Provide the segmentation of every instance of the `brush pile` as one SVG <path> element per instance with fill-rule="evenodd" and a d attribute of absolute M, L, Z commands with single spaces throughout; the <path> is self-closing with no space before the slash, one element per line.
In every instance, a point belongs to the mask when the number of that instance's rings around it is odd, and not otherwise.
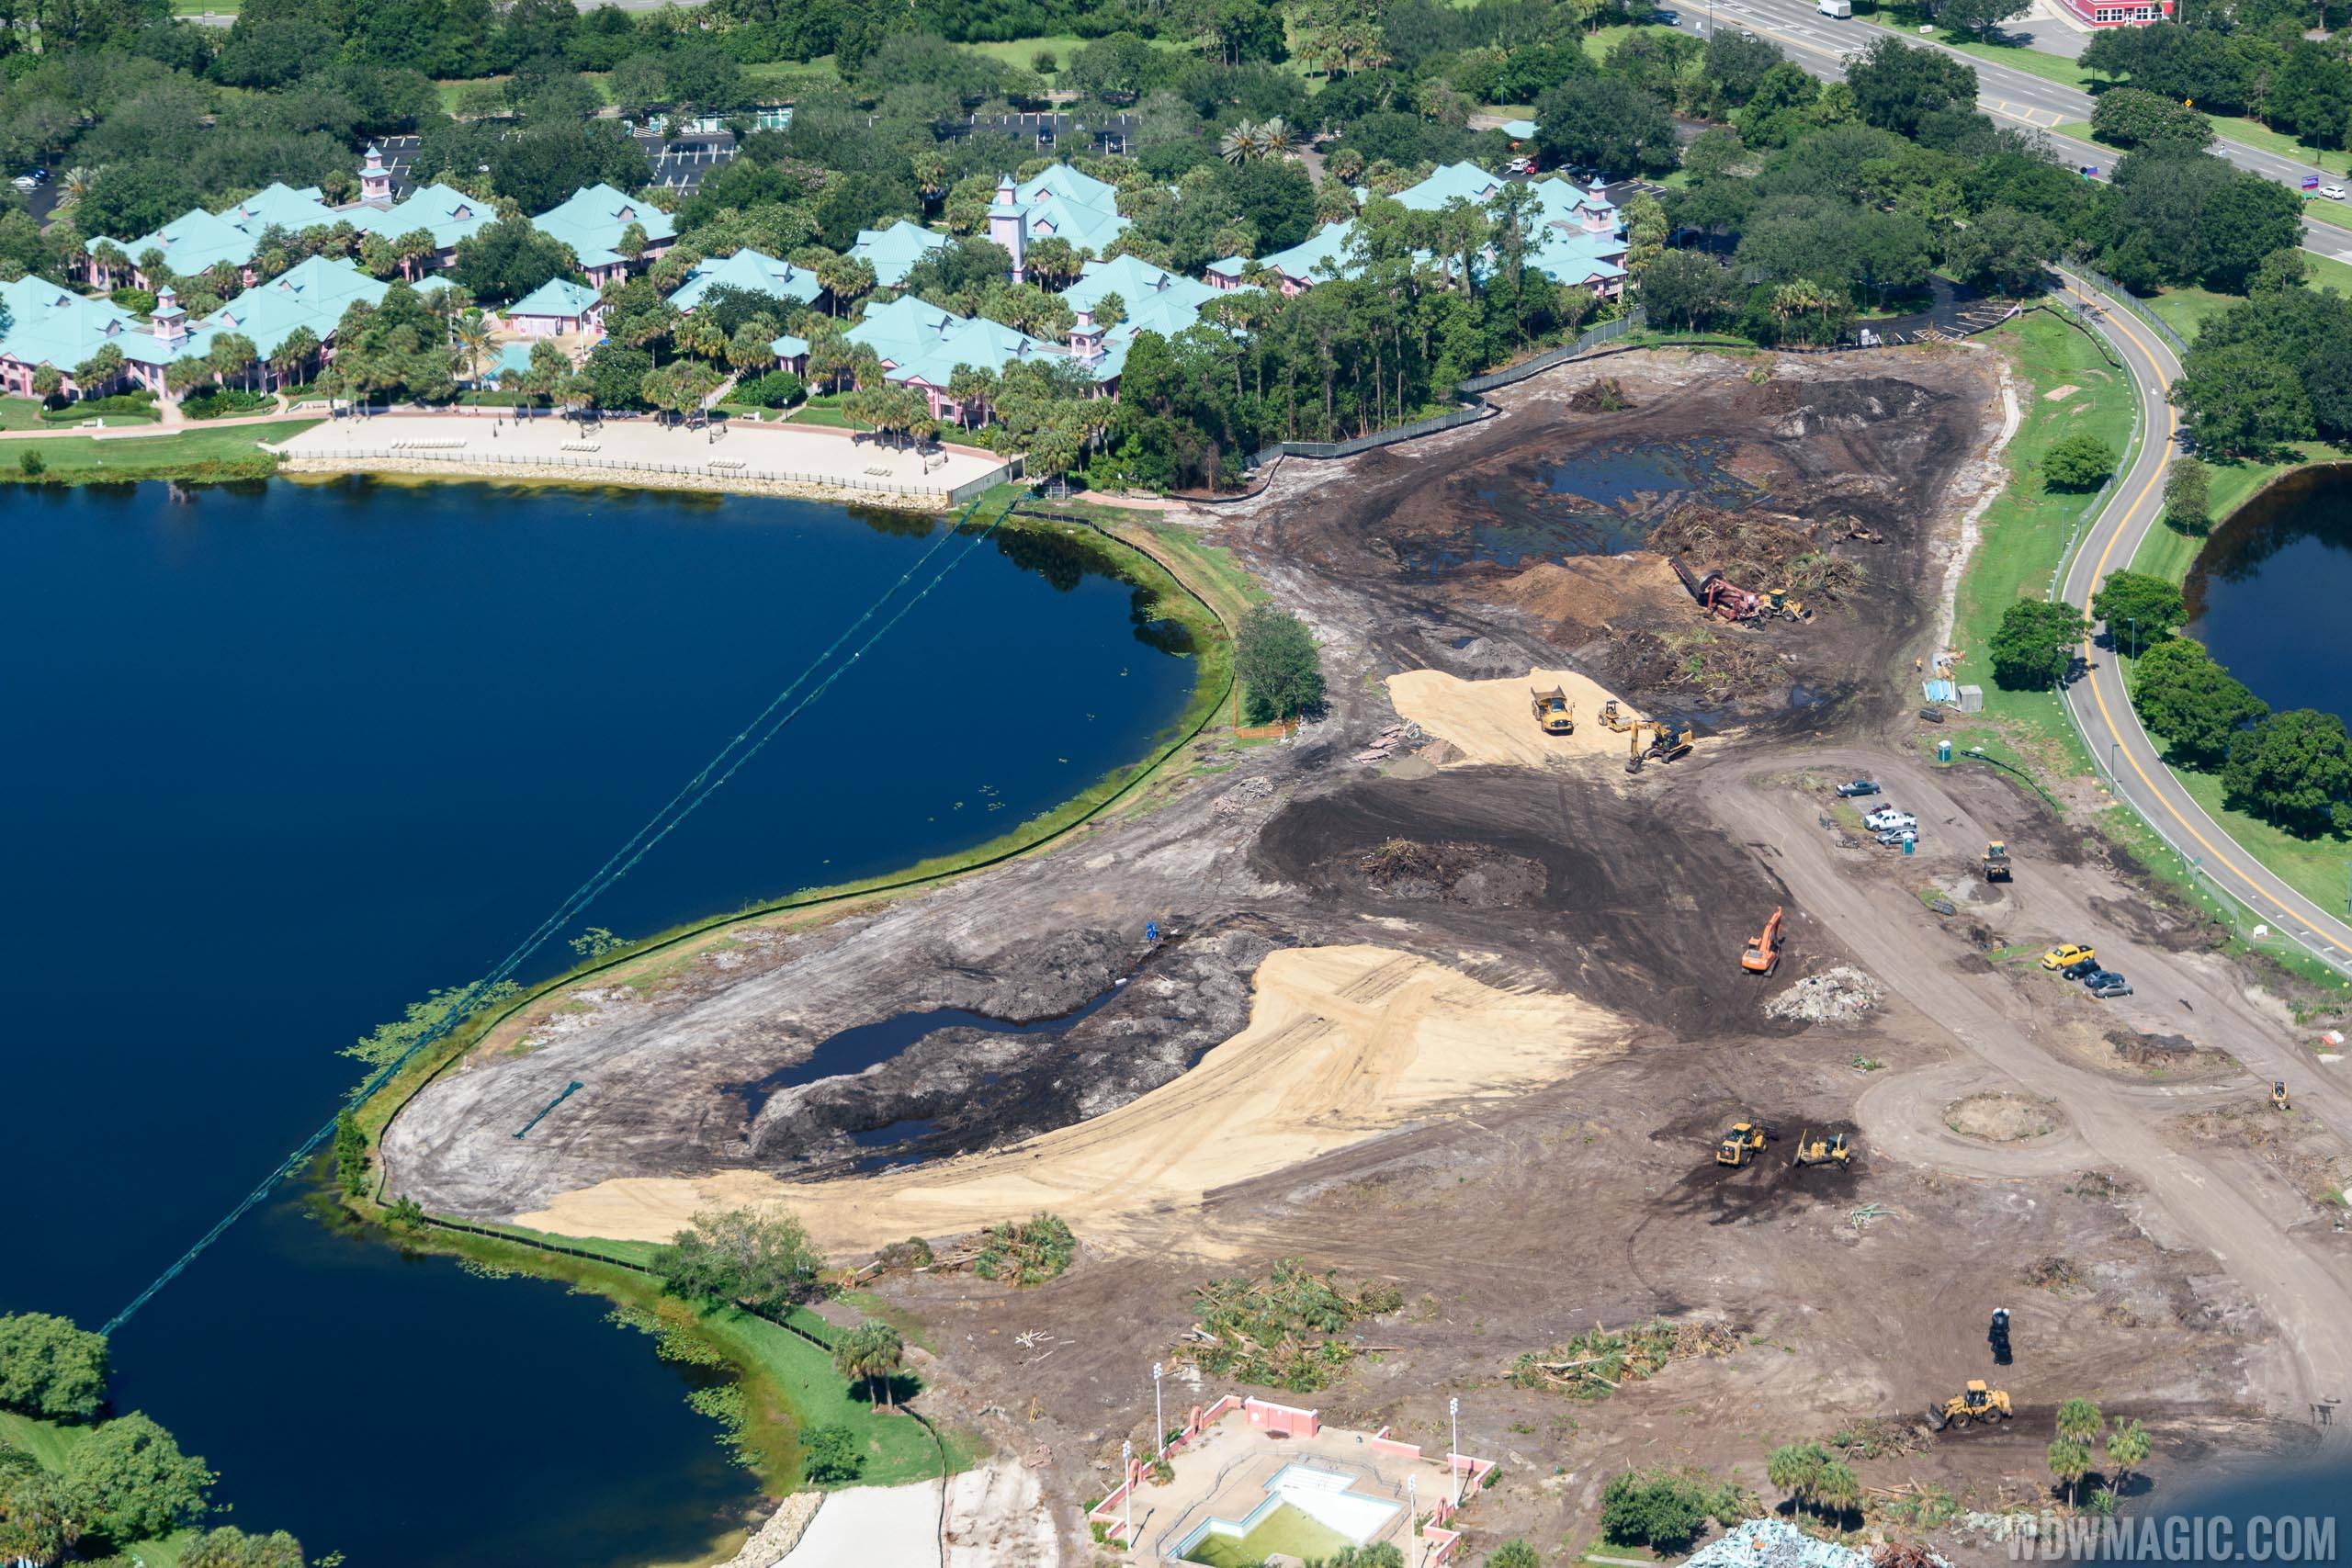
<path fill-rule="evenodd" d="M 1237 1276 L 1209 1281 L 1196 1291 L 1194 1310 L 1198 1319 L 1175 1354 L 1207 1372 L 1303 1393 L 1323 1389 L 1365 1348 L 1345 1332 L 1355 1322 L 1397 1310 L 1403 1301 L 1396 1286 L 1377 1281 L 1349 1290 L 1330 1273 L 1314 1274 L 1294 1259 L 1280 1260 L 1265 1280 Z"/>
<path fill-rule="evenodd" d="M 1730 1355 L 1739 1347 L 1738 1336 L 1724 1323 L 1712 1321 L 1662 1318 L 1622 1331 L 1609 1331 L 1599 1325 L 1548 1349 L 1523 1353 L 1506 1369 L 1507 1379 L 1517 1387 L 1560 1390 L 1580 1398 L 1602 1398 L 1626 1382 L 1645 1380 L 1678 1360 Z"/>

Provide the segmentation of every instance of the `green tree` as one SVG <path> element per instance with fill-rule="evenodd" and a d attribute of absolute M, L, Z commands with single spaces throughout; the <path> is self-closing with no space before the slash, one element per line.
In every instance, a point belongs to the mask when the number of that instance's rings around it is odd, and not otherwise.
<path fill-rule="evenodd" d="M 2228 757 L 2234 738 L 2269 716 L 2268 705 L 2211 658 L 2204 647 L 2186 639 L 2175 638 L 2148 649 L 2133 667 L 2132 691 L 2133 705 L 2151 732 L 2169 742 L 2172 755 L 2181 762 L 2206 769 L 2217 767 Z"/>
<path fill-rule="evenodd" d="M 2005 689 L 2026 690 L 2050 687 L 2067 671 L 2086 626 L 2079 611 L 2072 604 L 2026 599 L 2006 608 L 1991 642 L 1990 653 L 1996 680 Z"/>
<path fill-rule="evenodd" d="M 2191 456 L 2176 457 L 2168 468 L 2164 493 L 2165 525 L 2183 534 L 2200 535 L 2210 529 L 2210 467 Z"/>
<path fill-rule="evenodd" d="M 51 1420 L 88 1420 L 104 1407 L 109 1369 L 108 1345 L 105 1336 L 79 1329 L 69 1318 L 51 1314 L 27 1314 L 0 1316 L 0 1407 Z"/>
<path fill-rule="evenodd" d="M 125 363 L 121 349 L 111 342 L 101 346 L 74 368 L 74 379 L 81 395 L 85 397 L 103 396 L 120 375 Z"/>
<path fill-rule="evenodd" d="M 759 1312 L 775 1313 L 817 1295 L 822 1259 L 799 1222 L 786 1214 L 763 1215 L 746 1209 L 704 1211 L 654 1255 L 650 1267 L 670 1292 L 708 1307 L 738 1301 Z"/>
<path fill-rule="evenodd" d="M 1955 231 L 1946 241 L 1947 262 L 1964 281 L 2002 293 L 2025 297 L 2039 288 L 2046 275 L 2046 265 L 2058 255 L 2063 245 L 2058 229 L 2039 215 L 1997 203 L 1969 220 L 1967 226 Z"/>
<path fill-rule="evenodd" d="M 805 1480 L 819 1485 L 834 1485 L 854 1481 L 862 1470 L 863 1459 L 854 1436 L 845 1426 L 825 1425 L 811 1429 L 805 1438 L 801 1469 Z"/>
<path fill-rule="evenodd" d="M 207 1495 L 215 1478 L 198 1457 L 183 1454 L 172 1435 L 141 1413 L 134 1413 L 99 1425 L 68 1454 L 62 1476 L 63 1488 L 91 1530 L 119 1543 L 163 1536 L 198 1518 L 208 1508 Z"/>
<path fill-rule="evenodd" d="M 1893 37 L 1881 35 L 1847 62 L 1846 79 L 1863 123 L 1909 138 L 1917 137 L 1921 121 L 1931 114 L 1952 109 L 1973 110 L 1977 95 L 1976 72 L 1959 58 L 1932 48 L 1908 45 Z"/>
<path fill-rule="evenodd" d="M 368 1145 L 365 1134 L 350 1111 L 346 1109 L 338 1112 L 332 1147 L 332 1156 L 339 1187 L 347 1195 L 356 1197 L 367 1190 L 369 1175 Z"/>
<path fill-rule="evenodd" d="M 1251 718 L 1260 723 L 1283 719 L 1320 707 L 1325 693 L 1319 649 L 1306 624 L 1299 617 L 1268 604 L 1260 604 L 1246 614 L 1237 635 L 1236 672 L 1243 683 Z"/>
<path fill-rule="evenodd" d="M 21 1464 L 0 1463 L 0 1561 L 27 1560 L 37 1568 L 51 1568 L 81 1538 L 81 1521 L 73 1501 L 58 1480 L 28 1461 Z M 0 1450 L 0 1462 L 14 1457 L 14 1450 Z"/>
<path fill-rule="evenodd" d="M 209 1529 L 187 1546 L 180 1558 L 180 1568 L 305 1568 L 306 1561 L 299 1540 L 281 1530 L 264 1536 L 249 1535 L 237 1528 L 224 1527 Z"/>
<path fill-rule="evenodd" d="M 1767 1473 L 1769 1482 L 1800 1506 L 1811 1498 L 1826 1466 L 1831 1462 L 1831 1456 L 1820 1442 L 1809 1442 L 1783 1445 L 1768 1455 Z"/>
<path fill-rule="evenodd" d="M 1639 296 L 1652 321 L 1663 325 L 1698 330 L 1724 319 L 1736 310 L 1732 274 L 1723 264 L 1702 250 L 1665 250 L 1638 273 Z"/>
<path fill-rule="evenodd" d="M 450 276 L 480 300 L 511 303 L 554 278 L 570 276 L 576 271 L 575 259 L 569 246 L 543 232 L 520 216 L 497 220 L 458 243 Z"/>
<path fill-rule="evenodd" d="M 2201 151 L 2214 141 L 2214 129 L 2208 116 L 2162 95 L 2131 87 L 2115 87 L 2099 96 L 2095 104 L 2090 123 L 2097 140 L 2122 148 L 2165 147 Z"/>
<path fill-rule="evenodd" d="M 834 1363 L 843 1377 L 866 1384 L 870 1402 L 885 1409 L 892 1408 L 891 1382 L 904 1365 L 905 1345 L 898 1329 L 884 1321 L 867 1320 L 847 1332 L 834 1348 Z"/>
<path fill-rule="evenodd" d="M 2024 16 L 2031 7 L 2031 0 L 1935 0 L 1927 11 L 1938 24 L 1951 30 L 1981 38 L 1996 30 L 2001 23 Z"/>
<path fill-rule="evenodd" d="M 2352 828 L 2352 744 L 2341 717 L 2306 708 L 2272 714 L 2233 739 L 2222 773 L 2225 800 L 2299 836 L 2312 837 Z"/>
<path fill-rule="evenodd" d="M 1541 1559 L 1535 1550 L 1522 1540 L 1515 1538 L 1505 1542 L 1487 1556 L 1484 1568 L 1541 1568 Z"/>
<path fill-rule="evenodd" d="M 2110 573 L 2092 599 L 2091 613 L 2093 619 L 2106 622 L 2118 645 L 2142 652 L 2168 637 L 2188 619 L 2180 588 L 2165 579 L 2128 570 Z"/>
<path fill-rule="evenodd" d="M 2075 1488 L 2091 1469 L 2092 1461 L 2088 1448 L 2081 1440 L 2061 1436 L 2052 1439 L 2047 1450 L 2048 1463 L 2054 1478 L 2065 1487 L 2069 1506 L 2073 1504 Z"/>
<path fill-rule="evenodd" d="M 1622 1544 L 1638 1544 L 1676 1551 L 1693 1539 L 1711 1515 L 1712 1494 L 1688 1478 L 1668 1472 L 1623 1472 L 1602 1488 L 1600 1524 L 1605 1538 Z"/>
<path fill-rule="evenodd" d="M 2311 438 L 2316 430 L 2307 392 L 2294 367 L 2252 344 L 2244 344 L 2192 352 L 2168 394 L 2201 449 L 2217 456 L 2267 457 L 2288 443 Z"/>
<path fill-rule="evenodd" d="M 2076 431 L 2061 437 L 2044 457 L 2041 472 L 2047 488 L 2074 493 L 2097 490 L 2112 477 L 2119 460 L 2117 453 L 2105 440 L 2086 431 Z"/>
<path fill-rule="evenodd" d="M 1679 160 L 1679 144 L 1668 107 L 1654 96 L 1615 77 L 1594 76 L 1572 78 L 1544 95 L 1537 104 L 1537 146 L 1544 164 L 1592 169 L 1621 175 L 1638 173 L 1655 177 L 1673 172 Z"/>
<path fill-rule="evenodd" d="M 2111 1469 L 2110 1490 L 2120 1493 L 2126 1479 L 2146 1461 L 2152 1450 L 2152 1441 L 2141 1423 L 2135 1418 L 2120 1422 L 2108 1435 L 2105 1446 L 2108 1461 Z"/>

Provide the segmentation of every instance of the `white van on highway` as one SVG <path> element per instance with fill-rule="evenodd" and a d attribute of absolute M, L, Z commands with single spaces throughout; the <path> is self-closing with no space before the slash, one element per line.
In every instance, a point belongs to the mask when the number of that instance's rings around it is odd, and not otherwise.
<path fill-rule="evenodd" d="M 1819 15 L 1838 19 L 1850 19 L 1853 14 L 1851 0 L 1817 0 L 1816 8 Z"/>

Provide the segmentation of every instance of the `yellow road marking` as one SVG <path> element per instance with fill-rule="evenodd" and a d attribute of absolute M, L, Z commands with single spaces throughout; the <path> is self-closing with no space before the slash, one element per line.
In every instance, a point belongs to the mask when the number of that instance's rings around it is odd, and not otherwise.
<path fill-rule="evenodd" d="M 2192 839 L 2213 858 L 2283 914 L 2313 930 L 2310 932 L 2349 956 L 2352 949 L 2277 897 L 2213 845 L 2165 796 L 2135 757 L 2132 759 L 2134 772 L 2150 794 Z M 2125 525 L 2140 510 L 2164 476 L 2165 465 L 2160 465 L 2141 488 L 2100 553 L 2091 584 L 2094 589 L 2109 575 L 2109 560 L 2125 531 Z M 2107 324 L 2123 333 L 2143 353 L 2153 367 L 2161 364 L 2156 351 L 2133 330 L 2127 316 L 2107 318 Z M 2121 739 L 2098 674 L 2098 666 L 2092 665 L 2091 683 L 2095 701 L 2112 738 Z M 2170 448 L 2179 424 L 2167 396 L 2165 400 L 2165 416 L 2164 447 Z M 2088 303 L 2096 299 L 2068 280 L 2068 290 Z M 2086 665 L 2090 664 L 2090 639 L 2086 633 L 2082 645 Z"/>

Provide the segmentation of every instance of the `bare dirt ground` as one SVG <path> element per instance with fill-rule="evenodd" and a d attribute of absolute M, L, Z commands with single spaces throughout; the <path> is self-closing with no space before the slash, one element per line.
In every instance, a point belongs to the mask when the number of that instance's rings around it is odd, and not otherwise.
<path fill-rule="evenodd" d="M 2002 411 L 1988 350 L 1760 361 L 1632 355 L 1538 378 L 1495 421 L 1339 466 L 1289 465 L 1267 495 L 1193 524 L 1235 553 L 1324 640 L 1332 711 L 1289 743 L 1208 755 L 1152 814 L 1110 822 L 1048 854 L 809 927 L 750 928 L 661 970 L 601 982 L 594 1004 L 550 1003 L 419 1098 L 385 1137 L 392 1189 L 443 1212 L 650 1235 L 710 1195 L 775 1192 L 845 1252 L 1053 1206 L 1079 1230 L 1080 1261 L 1052 1285 L 1018 1292 L 963 1275 L 889 1273 L 874 1288 L 928 1337 L 926 1410 L 978 1430 L 1041 1481 L 1072 1562 L 1086 1560 L 1075 1506 L 1108 1489 L 1121 1440 L 1149 1438 L 1152 1361 L 1171 1359 L 1201 1283 L 1285 1258 L 1399 1287 L 1404 1307 L 1355 1331 L 1377 1350 L 1307 1397 L 1330 1420 L 1436 1441 L 1459 1395 L 1464 1449 L 1504 1461 L 1505 1483 L 1469 1513 L 1472 1557 L 1517 1534 L 1549 1551 L 1590 1541 L 1600 1486 L 1628 1465 L 1700 1465 L 1766 1494 L 1762 1458 L 1778 1442 L 1839 1437 L 1867 1484 L 1932 1484 L 1972 1506 L 2045 1500 L 2051 1412 L 2076 1393 L 2149 1424 L 2160 1496 L 2220 1450 L 2291 1442 L 2311 1400 L 2352 1392 L 2352 1246 L 2311 1195 L 2352 1124 L 2352 1094 L 2313 1074 L 2279 1005 L 2212 954 L 2211 931 L 1991 770 L 1929 770 L 1887 739 Z M 1415 768 L 1357 761 L 1403 672 L 1524 685 L 1526 670 L 1564 670 L 1644 709 L 1702 716 L 1695 754 L 1629 780 L 1610 750 Z M 1706 1311 L 1736 1325 L 1741 1347 L 1588 1401 L 1507 1382 L 1510 1359 L 1593 1326 Z M 1810 626 L 1711 629 L 1655 553 L 1561 554 L 1563 547 L 1695 536 L 1688 496 L 1725 547 L 1834 584 Z M 949 1007 L 1040 1026 L 1020 1034 L 922 1025 L 887 1060 L 755 1095 L 849 1029 Z M 1923 826 L 1916 858 L 1839 841 L 1826 786 L 1870 772 Z M 2020 1415 L 2000 1429 L 1875 1442 L 1975 1375 L 2007 1387 Z M 2106 1004 L 2031 963 L 2052 940 L 2091 941 L 2139 995 Z M 1983 1094 L 2049 1107 L 2051 1127 L 2005 1141 L 1953 1130 L 1949 1108 Z M 2278 1075 L 2299 1079 L 2294 1120 L 2261 1138 L 2231 1113 Z M 1738 950 L 1776 906 L 1788 911 L 1783 962 L 1770 979 L 1743 973 Z M 1822 1023 L 1765 1010 L 1814 976 L 1814 992 L 1866 998 Z M 1777 1130 L 1755 1164 L 1719 1167 L 1711 1145 L 1738 1119 Z M 1792 1168 L 1797 1134 L 1852 1135 L 1851 1169 Z M 2012 844 L 2017 881 L 1986 888 L 1972 871 L 1986 837 Z M 1984 1335 L 1994 1305 L 2015 1313 L 2016 1363 L 1996 1368 Z M 1606 368 L 1635 407 L 1602 412 L 1576 392 Z M 572 1078 L 586 1087 L 520 1141 L 512 1133 Z M 1213 1395 L 1178 1371 L 1169 1410 Z M 901 1168 L 857 1174 L 877 1145 Z"/>

